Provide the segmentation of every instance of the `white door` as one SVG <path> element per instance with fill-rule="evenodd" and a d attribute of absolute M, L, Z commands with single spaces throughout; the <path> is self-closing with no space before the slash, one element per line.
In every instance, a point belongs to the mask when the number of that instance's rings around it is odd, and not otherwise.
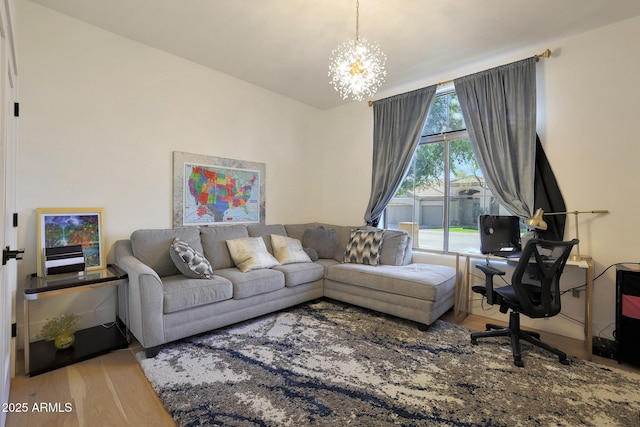
<path fill-rule="evenodd" d="M 4 266 L 4 283 L 7 293 L 6 301 L 10 303 L 10 314 L 12 329 L 16 324 L 16 296 L 18 268 L 13 256 L 22 257 L 14 252 L 17 250 L 17 219 L 13 214 L 17 212 L 16 205 L 16 194 L 17 132 L 16 83 L 15 76 L 11 70 L 11 63 L 6 61 L 7 81 L 5 86 L 4 137 L 4 163 L 5 167 L 4 182 L 4 210 L 0 212 L 4 215 L 4 243 L 2 247 L 13 252 L 11 259 L 7 260 Z M 12 332 L 10 349 L 11 369 L 11 376 L 15 376 L 16 337 Z"/>
<path fill-rule="evenodd" d="M 16 210 L 16 174 L 15 170 L 17 150 L 17 128 L 13 110 L 17 92 L 17 78 L 15 46 L 12 31 L 11 19 L 14 2 L 5 0 L 0 7 L 0 153 L 0 215 L 2 222 L 0 226 L 0 250 L 4 252 L 7 247 L 15 251 L 17 242 L 17 229 L 14 223 L 13 214 Z M 15 309 L 15 298 L 17 286 L 17 270 L 16 261 L 12 259 L 0 265 L 0 403 L 8 402 L 11 378 L 15 372 L 15 358 L 16 338 L 11 336 L 16 322 Z M 0 414 L 0 426 L 5 424 L 6 414 L 3 410 Z"/>
<path fill-rule="evenodd" d="M 0 288 L 1 294 L 0 305 L 0 314 L 2 317 L 0 320 L 0 369 L 2 397 L 2 403 L 8 402 L 11 375 L 12 373 L 11 363 L 12 359 L 11 352 L 12 342 L 15 340 L 11 338 L 12 304 L 13 306 L 11 293 L 6 275 L 10 269 L 0 263 Z M 0 249 L 3 250 L 6 246 L 5 230 L 7 217 L 6 212 L 5 184 L 6 160 L 6 152 L 5 121 L 6 114 L 5 80 L 7 75 L 6 64 L 6 47 L 4 33 L 0 45 L 0 55 L 2 78 L 0 85 L 0 98 L 2 101 L 2 106 L 0 109 L 0 121 L 2 132 L 0 132 L 0 164 L 3 170 L 0 174 L 0 218 L 2 218 L 2 224 L 0 227 Z M 2 411 L 0 421 L 0 425 L 4 426 L 5 422 L 6 414 Z"/>

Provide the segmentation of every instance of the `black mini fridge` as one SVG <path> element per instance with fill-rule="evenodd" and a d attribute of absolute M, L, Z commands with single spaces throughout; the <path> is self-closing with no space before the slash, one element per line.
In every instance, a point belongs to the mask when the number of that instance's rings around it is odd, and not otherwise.
<path fill-rule="evenodd" d="M 640 366 L 640 265 L 634 264 L 622 264 L 617 266 L 616 279 L 616 330 L 615 335 L 617 346 L 617 358 L 619 363 L 628 363 Z"/>

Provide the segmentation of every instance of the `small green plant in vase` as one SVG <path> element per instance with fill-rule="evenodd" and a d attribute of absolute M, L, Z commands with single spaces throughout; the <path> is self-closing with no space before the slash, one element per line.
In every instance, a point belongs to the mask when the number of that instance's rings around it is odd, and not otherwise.
<path fill-rule="evenodd" d="M 75 341 L 75 335 L 80 318 L 77 314 L 62 313 L 52 319 L 49 319 L 43 327 L 38 337 L 49 341 L 53 340 L 57 349 L 66 349 L 72 346 Z"/>

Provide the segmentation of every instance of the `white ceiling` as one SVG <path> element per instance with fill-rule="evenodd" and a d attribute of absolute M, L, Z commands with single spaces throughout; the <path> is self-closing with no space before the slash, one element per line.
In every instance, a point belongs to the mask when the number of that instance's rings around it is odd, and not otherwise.
<path fill-rule="evenodd" d="M 355 0 L 31 0 L 36 3 L 131 39 L 187 59 L 320 109 L 328 109 L 344 103 L 329 83 L 328 65 L 332 50 L 344 41 L 355 38 Z M 383 90 L 404 85 L 468 64 L 582 32 L 640 15 L 640 0 L 360 0 L 360 36 L 378 43 L 387 56 L 387 77 Z"/>

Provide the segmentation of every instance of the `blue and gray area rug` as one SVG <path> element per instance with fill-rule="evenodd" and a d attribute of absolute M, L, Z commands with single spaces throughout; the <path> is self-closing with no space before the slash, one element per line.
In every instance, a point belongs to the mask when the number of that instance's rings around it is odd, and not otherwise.
<path fill-rule="evenodd" d="M 509 344 L 504 339 L 486 340 L 475 346 L 470 344 L 470 330 L 439 320 L 427 332 L 419 331 L 416 324 L 355 307 L 321 300 L 166 346 L 154 359 L 145 359 L 142 352 L 138 356 L 144 372 L 166 408 L 179 426 L 530 426 L 640 426 L 640 375 L 577 360 L 570 366 L 561 365 L 556 358 L 523 343 L 524 368 L 514 367 Z"/>

